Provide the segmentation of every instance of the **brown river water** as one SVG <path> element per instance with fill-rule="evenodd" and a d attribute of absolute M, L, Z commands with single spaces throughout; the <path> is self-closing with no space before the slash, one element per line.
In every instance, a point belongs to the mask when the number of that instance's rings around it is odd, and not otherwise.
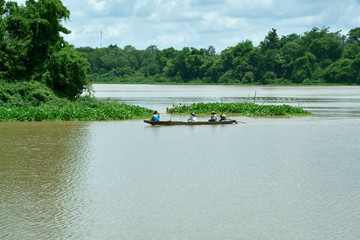
<path fill-rule="evenodd" d="M 264 118 L 232 117 L 247 124 L 219 126 L 165 126 L 155 127 L 147 125 L 141 120 L 90 122 L 4 122 L 0 124 L 0 239 L 166 239 L 233 240 L 248 239 L 351 240 L 360 239 L 360 87 L 276 87 L 190 86 L 110 85 L 95 85 L 95 96 L 101 99 L 110 98 L 158 110 L 163 120 L 174 119 L 185 120 L 187 116 L 171 116 L 165 113 L 166 108 L 178 103 L 207 102 L 254 102 L 255 90 L 257 103 L 299 105 L 314 113 L 312 116 L 288 118 Z"/>

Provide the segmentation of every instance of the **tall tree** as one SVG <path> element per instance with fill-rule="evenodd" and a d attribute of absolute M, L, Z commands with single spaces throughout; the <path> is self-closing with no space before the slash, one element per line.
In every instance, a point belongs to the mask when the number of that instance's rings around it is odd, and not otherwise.
<path fill-rule="evenodd" d="M 0 72 L 6 76 L 7 81 L 30 80 L 35 80 L 42 81 L 58 93 L 63 96 L 70 98 L 74 98 L 80 94 L 83 89 L 87 87 L 86 67 L 87 69 L 86 59 L 84 55 L 77 53 L 73 46 L 68 44 L 61 35 L 71 33 L 60 23 L 64 20 L 68 20 L 70 16 L 69 10 L 64 6 L 60 0 L 27 0 L 24 5 L 19 6 L 16 2 L 9 1 L 4 6 L 4 1 L 1 0 L 0 4 L 1 20 L 0 25 L 1 29 L 0 40 Z"/>
<path fill-rule="evenodd" d="M 260 48 L 263 53 L 265 53 L 267 49 L 268 50 L 279 49 L 280 45 L 280 41 L 276 31 L 276 29 L 272 28 L 272 29 L 265 38 L 264 41 L 260 42 Z"/>
<path fill-rule="evenodd" d="M 360 44 L 360 27 L 356 27 L 358 28 L 351 29 L 348 34 L 349 39 L 353 41 L 354 43 L 359 44 Z"/>
<path fill-rule="evenodd" d="M 342 54 L 344 50 L 344 46 L 337 40 L 330 36 L 326 36 L 328 37 L 324 37 L 316 39 L 310 44 L 310 51 L 316 56 L 318 61 L 323 61 L 327 59 L 329 59 L 333 62 L 341 58 Z"/>

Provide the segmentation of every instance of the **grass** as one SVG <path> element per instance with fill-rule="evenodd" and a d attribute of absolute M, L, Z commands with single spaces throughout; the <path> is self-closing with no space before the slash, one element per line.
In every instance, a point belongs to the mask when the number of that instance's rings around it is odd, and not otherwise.
<path fill-rule="evenodd" d="M 177 105 L 167 109 L 167 113 L 189 113 L 193 112 L 198 113 L 210 113 L 211 111 L 215 111 L 218 113 L 222 112 L 225 114 L 229 114 L 234 113 L 252 117 L 257 116 L 263 117 L 278 116 L 300 116 L 311 115 L 312 113 L 303 109 L 299 107 L 294 107 L 287 105 L 260 105 L 252 103 L 217 103 L 194 103 L 190 105 Z"/>

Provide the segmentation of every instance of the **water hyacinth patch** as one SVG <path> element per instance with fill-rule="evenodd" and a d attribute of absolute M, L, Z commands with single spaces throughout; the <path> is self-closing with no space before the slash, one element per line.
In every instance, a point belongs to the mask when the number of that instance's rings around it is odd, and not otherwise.
<path fill-rule="evenodd" d="M 167 109 L 167 113 L 189 113 L 193 112 L 200 113 L 209 113 L 212 111 L 228 113 L 235 113 L 240 114 L 246 116 L 283 116 L 306 115 L 311 115 L 311 112 L 305 110 L 299 107 L 294 107 L 287 105 L 260 105 L 252 103 L 217 103 L 194 103 L 190 105 L 177 105 Z"/>
<path fill-rule="evenodd" d="M 0 121 L 72 121 L 77 120 L 81 121 L 100 120 L 111 120 L 128 119 L 148 117 L 152 116 L 153 110 L 133 105 L 128 105 L 120 102 L 108 101 L 101 101 L 90 95 L 81 96 L 74 100 L 57 97 L 49 88 L 42 84 L 37 82 L 21 82 L 12 84 L 8 84 L 0 80 Z"/>
<path fill-rule="evenodd" d="M 147 117 L 151 116 L 152 110 L 147 109 L 136 106 L 134 106 L 123 104 L 118 104 L 118 106 L 113 105 L 109 106 L 93 108 L 80 108 L 74 107 L 52 108 L 13 108 L 9 109 L 5 108 L 0 108 L 0 121 L 52 121 L 56 120 L 63 121 L 71 121 L 78 120 L 82 121 L 97 120 L 108 120 L 131 119 L 139 117 Z"/>
<path fill-rule="evenodd" d="M 62 107 L 44 107 L 24 108 L 20 107 L 8 108 L 0 107 L 0 121 L 80 121 L 103 120 L 114 120 L 131 119 L 151 116 L 152 110 L 137 106 L 124 104 L 112 103 L 102 105 L 93 108 L 89 107 L 68 106 Z"/>

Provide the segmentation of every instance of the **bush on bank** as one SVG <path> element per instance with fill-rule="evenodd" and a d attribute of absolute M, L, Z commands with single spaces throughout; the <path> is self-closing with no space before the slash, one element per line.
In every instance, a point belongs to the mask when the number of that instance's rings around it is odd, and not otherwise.
<path fill-rule="evenodd" d="M 294 107 L 287 105 L 260 105 L 252 103 L 217 103 L 194 103 L 190 105 L 177 105 L 167 109 L 167 113 L 189 113 L 193 112 L 198 113 L 209 113 L 212 111 L 216 111 L 217 113 L 224 112 L 225 114 L 234 113 L 240 114 L 246 116 L 283 116 L 306 115 L 311 115 L 311 112 L 305 110 L 299 107 Z"/>
<path fill-rule="evenodd" d="M 4 81 L 0 81 L 0 121 L 72 121 L 77 120 L 81 121 L 98 120 L 108 120 L 131 119 L 141 117 L 148 117 L 152 115 L 152 110 L 137 106 L 129 105 L 121 103 L 100 101 L 90 96 L 82 96 L 73 101 L 66 99 L 57 97 L 50 88 L 38 82 L 18 82 L 9 84 Z"/>

